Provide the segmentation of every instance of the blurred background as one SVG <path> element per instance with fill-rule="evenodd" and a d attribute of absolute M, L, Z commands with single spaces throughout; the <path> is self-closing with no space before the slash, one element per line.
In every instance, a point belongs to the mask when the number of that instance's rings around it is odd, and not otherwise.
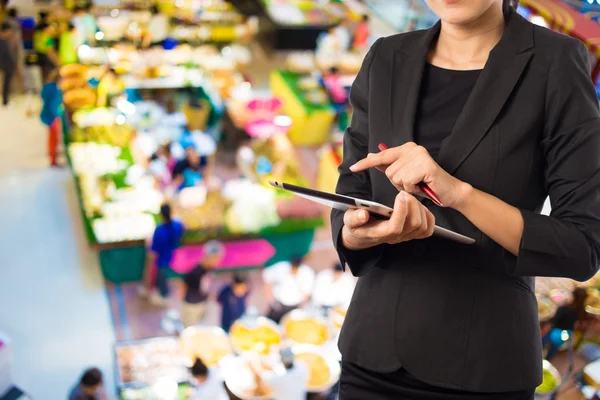
<path fill-rule="evenodd" d="M 335 345 L 357 280 L 338 264 L 329 229 L 329 210 L 270 186 L 270 179 L 334 192 L 344 133 L 353 114 L 347 96 L 369 46 L 379 37 L 432 26 L 437 20 L 422 0 L 81 0 L 1 0 L 0 5 L 0 72 L 4 103 L 0 117 L 0 399 L 269 399 L 275 396 L 263 373 L 284 366 L 291 355 L 308 368 L 308 377 L 294 383 L 311 399 L 336 399 L 340 356 Z M 538 389 L 538 398 L 591 399 L 600 388 L 600 324 L 600 296 L 596 278 L 579 286 L 570 280 L 545 278 L 537 281 L 541 334 L 550 333 L 555 310 L 572 302 L 574 289 L 585 288 L 587 319 L 557 336 L 551 358 L 544 363 L 544 383 Z M 518 12 L 532 22 L 577 38 L 588 46 L 595 83 L 600 72 L 600 0 L 522 0 Z"/>

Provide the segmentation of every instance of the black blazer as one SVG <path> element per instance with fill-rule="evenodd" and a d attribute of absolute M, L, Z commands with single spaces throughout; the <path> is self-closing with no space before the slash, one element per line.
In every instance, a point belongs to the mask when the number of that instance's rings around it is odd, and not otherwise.
<path fill-rule="evenodd" d="M 454 210 L 436 207 L 428 200 L 421 200 L 435 215 L 437 224 L 477 239 L 476 245 L 463 245 L 433 237 L 394 245 L 382 245 L 362 251 L 347 251 L 340 242 L 344 213 L 334 210 L 331 217 L 334 241 L 340 258 L 359 279 L 338 344 L 344 360 L 381 373 L 404 367 L 419 380 L 442 387 L 481 392 L 499 392 L 532 389 L 541 382 L 541 345 L 533 276 L 569 277 L 584 282 L 598 271 L 600 248 L 600 117 L 597 97 L 591 80 L 587 49 L 581 42 L 532 24 L 511 11 L 503 36 L 492 52 L 450 136 L 443 143 L 438 161 L 442 169 L 522 210 L 524 229 L 518 257 L 511 255 Z M 350 93 L 354 114 L 344 139 L 344 156 L 336 192 L 372 200 L 391 206 L 397 193 L 384 174 L 375 170 L 352 174 L 347 168 L 373 151 L 381 141 L 394 147 L 413 140 L 413 128 L 422 74 L 428 51 L 439 33 L 440 23 L 432 28 L 379 39 L 370 49 Z M 552 205 L 552 216 L 539 215 L 548 194 Z"/>

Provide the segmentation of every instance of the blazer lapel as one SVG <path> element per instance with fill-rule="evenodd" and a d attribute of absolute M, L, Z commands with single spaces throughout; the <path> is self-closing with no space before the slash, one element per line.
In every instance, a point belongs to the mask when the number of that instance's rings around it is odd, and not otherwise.
<path fill-rule="evenodd" d="M 390 136 L 388 145 L 395 147 L 414 140 L 414 126 L 423 72 L 427 60 L 427 56 L 432 43 L 438 36 L 441 25 L 439 21 L 436 25 L 424 32 L 423 36 L 414 42 L 407 48 L 398 48 L 392 58 L 392 81 L 390 86 L 391 98 L 390 107 Z"/>
<path fill-rule="evenodd" d="M 533 46 L 533 33 L 531 25 L 512 11 L 502 38 L 498 44 L 491 52 L 485 67 L 480 76 L 452 131 L 451 135 L 443 142 L 438 159 L 438 164 L 452 175 L 485 136 L 501 111 L 524 71 L 532 55 L 528 50 Z"/>

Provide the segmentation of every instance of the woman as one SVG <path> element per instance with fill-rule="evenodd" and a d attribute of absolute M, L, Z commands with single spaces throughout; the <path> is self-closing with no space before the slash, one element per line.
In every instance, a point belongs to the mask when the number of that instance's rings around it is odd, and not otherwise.
<path fill-rule="evenodd" d="M 158 303 L 162 303 L 169 297 L 169 289 L 168 285 L 167 274 L 170 268 L 175 249 L 179 247 L 184 230 L 183 223 L 172 219 L 171 208 L 168 204 L 162 204 L 160 211 L 162 222 L 155 230 L 152 240 L 151 250 L 154 255 L 154 259 L 157 269 L 156 286 L 160 294 L 160 299 L 153 299 Z"/>
<path fill-rule="evenodd" d="M 248 298 L 250 294 L 250 288 L 246 277 L 238 274 L 235 274 L 233 278 L 232 282 L 221 289 L 217 298 L 218 303 L 221 305 L 221 326 L 224 331 L 228 332 L 235 321 L 243 316 L 246 312 Z"/>
<path fill-rule="evenodd" d="M 578 324 L 583 322 L 589 319 L 586 310 L 587 291 L 583 288 L 577 288 L 572 292 L 573 298 L 571 302 L 558 308 L 551 322 L 552 329 L 542 339 L 543 346 L 547 348 L 546 360 L 551 361 L 563 345 L 570 337 Z M 562 334 L 567 331 L 567 335 Z"/>
<path fill-rule="evenodd" d="M 379 39 L 369 51 L 349 96 L 355 112 L 344 139 L 344 152 L 337 192 L 376 201 L 395 207 L 389 220 L 372 220 L 365 211 L 332 212 L 332 231 L 339 257 L 359 279 L 338 344 L 342 354 L 341 399 L 530 399 L 541 380 L 541 347 L 533 276 L 559 276 L 585 281 L 597 273 L 600 256 L 600 117 L 585 45 L 575 40 L 529 23 L 515 12 L 516 5 L 498 0 L 427 0 L 428 5 L 442 20 L 431 29 Z M 477 240 L 471 246 L 432 236 L 434 222 Z M 445 205 L 437 207 L 419 191 L 418 183 L 426 183 Z M 553 208 L 550 216 L 539 215 L 548 194 Z M 390 149 L 378 152 L 379 143 L 390 145 Z"/>

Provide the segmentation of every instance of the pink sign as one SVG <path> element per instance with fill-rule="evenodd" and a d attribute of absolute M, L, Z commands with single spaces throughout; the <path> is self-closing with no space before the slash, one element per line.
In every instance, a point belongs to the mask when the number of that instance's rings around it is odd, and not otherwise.
<path fill-rule="evenodd" d="M 275 255 L 275 248 L 267 241 L 263 239 L 255 239 L 251 240 L 228 242 L 223 243 L 225 254 L 220 266 L 217 269 L 224 270 L 251 267 L 261 267 L 271 258 Z M 182 246 L 176 250 L 172 264 L 172 269 L 179 274 L 186 274 L 197 265 L 202 260 L 203 254 L 203 245 L 192 245 L 190 246 Z"/>

